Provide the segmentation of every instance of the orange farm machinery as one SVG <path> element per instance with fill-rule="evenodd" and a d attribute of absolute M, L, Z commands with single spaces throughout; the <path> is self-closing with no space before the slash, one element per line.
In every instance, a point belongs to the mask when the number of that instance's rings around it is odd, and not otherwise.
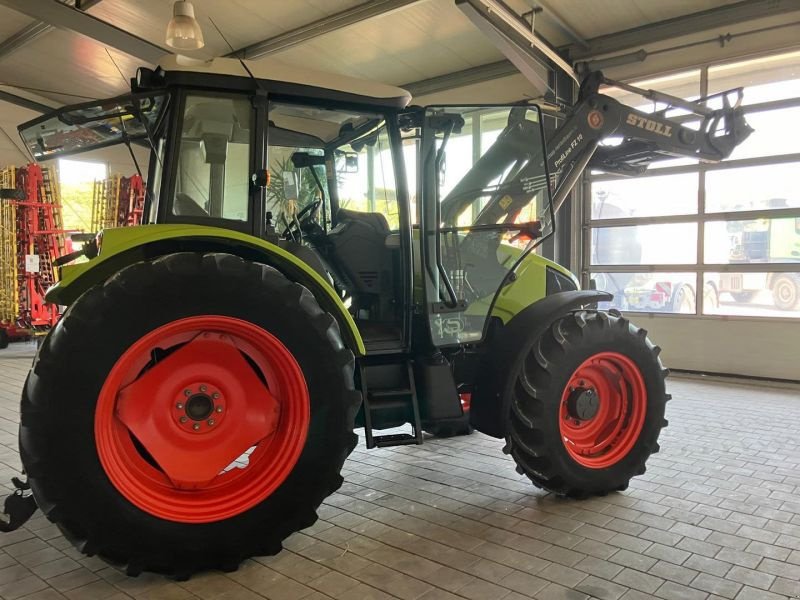
<path fill-rule="evenodd" d="M 61 208 L 55 169 L 32 164 L 24 167 L 6 167 L 0 174 L 0 262 L 0 347 L 4 347 L 10 340 L 32 336 L 38 331 L 47 331 L 59 318 L 58 306 L 45 302 L 44 296 L 47 289 L 55 283 L 57 275 L 52 262 L 66 250 L 66 239 L 61 216 Z"/>

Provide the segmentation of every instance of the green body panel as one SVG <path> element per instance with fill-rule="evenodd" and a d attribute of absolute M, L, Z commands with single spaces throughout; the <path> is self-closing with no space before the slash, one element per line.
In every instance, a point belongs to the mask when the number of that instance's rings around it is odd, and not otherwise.
<path fill-rule="evenodd" d="M 142 260 L 151 255 L 146 249 L 155 246 L 167 247 L 166 253 L 176 251 L 176 244 L 188 241 L 201 241 L 217 247 L 222 246 L 231 253 L 248 257 L 257 254 L 260 259 L 291 275 L 293 279 L 309 288 L 323 307 L 337 319 L 345 339 L 353 352 L 359 355 L 367 354 L 364 343 L 352 317 L 330 284 L 305 262 L 276 245 L 250 235 L 223 228 L 195 225 L 165 224 L 103 230 L 99 255 L 89 261 L 61 267 L 60 281 L 47 292 L 46 299 L 50 302 L 67 305 L 79 297 L 86 289 L 103 281 L 128 264 Z M 170 241 L 175 243 L 170 250 Z"/>
<path fill-rule="evenodd" d="M 546 296 L 546 271 L 549 267 L 569 278 L 575 283 L 576 289 L 580 290 L 580 283 L 573 273 L 557 263 L 531 252 L 523 260 L 516 270 L 516 278 L 502 289 L 492 310 L 491 316 L 499 318 L 504 324 L 522 310 Z M 509 270 L 522 252 L 519 248 L 506 244 L 501 244 L 498 249 L 498 255 L 504 257 L 501 262 Z M 494 296 L 488 296 L 470 304 L 464 314 L 468 316 L 480 316 L 485 315 Z M 424 293 L 420 263 L 415 261 L 414 299 L 421 304 Z M 417 232 L 415 231 L 414 243 L 418 242 Z"/>
<path fill-rule="evenodd" d="M 581 289 L 578 280 L 569 270 L 558 264 L 541 256 L 531 252 L 523 260 L 516 270 L 516 279 L 502 289 L 493 308 L 491 316 L 499 318 L 505 324 L 519 312 L 546 296 L 546 269 L 549 267 L 570 278 L 576 284 L 576 289 Z M 502 244 L 499 249 L 501 253 L 507 254 L 508 260 L 514 262 L 522 251 L 514 246 Z"/>

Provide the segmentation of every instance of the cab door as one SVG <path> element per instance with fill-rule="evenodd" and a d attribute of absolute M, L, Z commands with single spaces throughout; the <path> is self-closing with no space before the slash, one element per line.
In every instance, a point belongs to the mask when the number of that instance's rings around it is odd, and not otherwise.
<path fill-rule="evenodd" d="M 420 167 L 422 174 L 420 190 L 422 197 L 421 232 L 427 314 L 432 341 L 439 346 L 479 342 L 483 338 L 498 290 L 509 283 L 515 270 L 552 229 L 551 205 L 540 112 L 537 106 L 432 106 L 426 108 L 423 119 Z M 545 294 L 545 275 L 542 267 L 541 281 L 531 276 L 530 301 Z"/>

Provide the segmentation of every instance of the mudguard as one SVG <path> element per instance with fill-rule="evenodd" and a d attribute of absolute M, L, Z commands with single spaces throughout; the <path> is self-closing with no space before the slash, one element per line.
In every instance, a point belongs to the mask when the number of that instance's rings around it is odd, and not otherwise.
<path fill-rule="evenodd" d="M 590 304 L 613 299 L 612 295 L 606 292 L 591 290 L 558 292 L 550 295 L 532 304 L 517 314 L 503 326 L 501 330 L 491 339 L 477 379 L 471 401 L 470 416 L 471 425 L 476 429 L 488 435 L 499 438 L 506 437 L 511 395 L 509 387 L 513 381 L 509 371 L 513 366 L 519 353 L 536 340 L 556 320 L 564 314 Z"/>
<path fill-rule="evenodd" d="M 339 324 L 344 341 L 355 355 L 363 356 L 366 352 L 362 338 L 353 319 L 331 285 L 308 264 L 279 246 L 247 234 L 221 228 L 193 225 L 169 225 L 165 224 L 103 230 L 98 237 L 99 254 L 87 262 L 61 266 L 59 282 L 47 291 L 46 301 L 68 306 L 89 288 L 103 282 L 128 265 L 175 252 L 224 252 L 267 264 L 279 270 L 290 279 L 307 287 L 314 295 L 322 308 L 332 314 Z"/>

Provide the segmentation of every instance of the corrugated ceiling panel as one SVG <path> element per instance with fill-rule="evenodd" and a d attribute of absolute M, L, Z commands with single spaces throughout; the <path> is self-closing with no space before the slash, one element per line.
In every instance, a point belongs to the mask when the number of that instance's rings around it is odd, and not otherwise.
<path fill-rule="evenodd" d="M 0 41 L 4 40 L 11 36 L 24 27 L 25 27 L 34 21 L 28 17 L 10 9 L 5 7 L 0 7 Z"/>
<path fill-rule="evenodd" d="M 103 46 L 83 36 L 65 30 L 55 30 L 38 38 L 11 54 L 0 59 L 0 81 L 19 87 L 36 88 L 43 95 L 64 103 L 75 103 L 86 99 L 107 97 L 129 91 L 128 79 L 141 63 L 133 57 L 111 50 L 111 54 L 124 74 L 125 79 L 117 69 Z"/>
<path fill-rule="evenodd" d="M 306 24 L 361 3 L 359 0 L 301 0 L 265 2 L 261 0 L 193 0 L 197 17 L 202 27 L 207 46 L 206 50 L 215 57 L 229 53 L 229 48 L 207 18 L 211 17 L 234 48 L 240 48 Z M 161 0 L 104 0 L 90 10 L 91 14 L 163 47 L 166 26 L 172 14 L 172 2 Z"/>

